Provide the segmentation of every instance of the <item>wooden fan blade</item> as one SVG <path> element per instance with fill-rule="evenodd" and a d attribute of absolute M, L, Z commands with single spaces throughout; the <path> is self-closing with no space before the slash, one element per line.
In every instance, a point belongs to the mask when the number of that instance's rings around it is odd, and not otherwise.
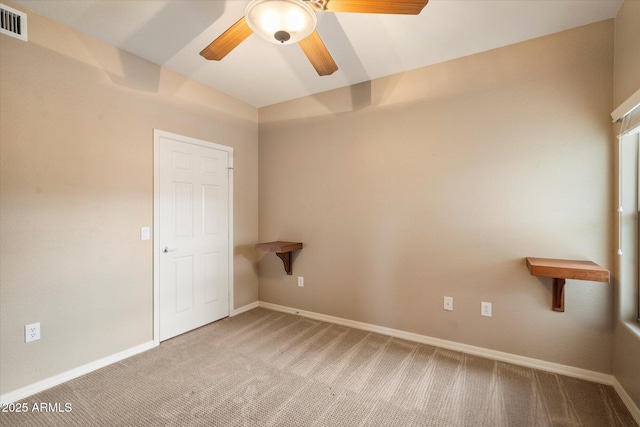
<path fill-rule="evenodd" d="M 339 69 L 316 30 L 314 30 L 313 33 L 298 43 L 309 60 L 320 76 L 330 75 Z"/>
<path fill-rule="evenodd" d="M 429 1 L 427 0 L 387 0 L 383 1 L 379 0 L 328 0 L 326 6 L 326 11 L 339 12 L 372 13 L 389 14 L 411 14 L 415 15 L 419 14 Z"/>
<path fill-rule="evenodd" d="M 235 23 L 199 53 L 200 55 L 209 60 L 220 60 L 223 58 L 243 41 L 253 32 L 246 22 L 245 16 L 243 17 Z"/>

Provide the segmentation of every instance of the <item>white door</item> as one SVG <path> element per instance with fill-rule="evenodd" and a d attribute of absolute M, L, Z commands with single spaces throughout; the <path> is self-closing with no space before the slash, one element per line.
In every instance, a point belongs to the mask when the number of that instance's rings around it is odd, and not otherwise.
<path fill-rule="evenodd" d="M 177 135 L 156 131 L 156 186 L 156 233 L 156 248 L 159 300 L 159 341 L 165 340 L 209 323 L 229 315 L 229 249 L 230 245 L 229 220 L 229 178 L 230 156 L 229 149 L 217 149 L 217 145 Z"/>

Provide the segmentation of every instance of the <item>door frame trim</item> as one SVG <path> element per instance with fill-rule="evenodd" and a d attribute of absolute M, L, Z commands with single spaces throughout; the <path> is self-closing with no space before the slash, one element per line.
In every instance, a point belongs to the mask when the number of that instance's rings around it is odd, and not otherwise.
<path fill-rule="evenodd" d="M 233 217 L 233 147 L 223 145 L 165 131 L 154 129 L 154 158 L 153 225 L 153 342 L 155 347 L 160 344 L 159 280 L 160 240 L 159 235 L 159 160 L 160 138 L 163 137 L 205 147 L 228 152 L 228 162 L 227 166 L 228 174 L 228 237 L 229 269 L 228 282 L 229 316 L 233 315 L 234 305 L 234 258 Z"/>

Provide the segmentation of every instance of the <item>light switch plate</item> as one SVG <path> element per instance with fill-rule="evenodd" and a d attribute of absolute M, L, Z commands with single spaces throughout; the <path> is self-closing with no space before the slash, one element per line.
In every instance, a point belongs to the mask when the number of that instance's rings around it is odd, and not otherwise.
<path fill-rule="evenodd" d="M 141 227 L 141 232 L 140 237 L 142 241 L 150 240 L 150 227 Z"/>

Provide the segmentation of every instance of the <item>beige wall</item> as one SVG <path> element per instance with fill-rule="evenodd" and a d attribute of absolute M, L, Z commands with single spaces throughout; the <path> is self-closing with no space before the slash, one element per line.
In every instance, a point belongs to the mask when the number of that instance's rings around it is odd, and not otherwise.
<path fill-rule="evenodd" d="M 1 260 L 0 293 L 0 393 L 5 393 L 152 340 L 152 241 L 140 241 L 140 226 L 153 226 L 153 128 L 157 128 L 234 147 L 235 161 L 234 186 L 235 300 L 236 308 L 258 300 L 258 281 L 254 246 L 258 236 L 258 114 L 257 109 L 216 92 L 190 80 L 34 14 L 29 14 L 29 43 L 0 35 Z M 41 321 L 42 340 L 24 344 L 24 324 Z"/>
<path fill-rule="evenodd" d="M 620 286 L 618 305 L 619 305 L 620 317 L 615 329 L 613 355 L 613 372 L 616 378 L 638 407 L 640 407 L 640 355 L 640 327 L 635 320 L 637 310 L 633 296 L 635 284 L 627 280 L 620 280 L 617 273 L 613 281 Z M 640 1 L 632 0 L 626 0 L 615 19 L 614 78 L 614 102 L 612 109 L 618 106 L 634 93 L 640 89 L 640 47 Z"/>
<path fill-rule="evenodd" d="M 613 20 L 609 20 L 526 42 L 354 86 L 260 109 L 260 241 L 291 240 L 305 243 L 293 263 L 293 276 L 285 276 L 280 260 L 272 254 L 260 254 L 260 300 L 605 373 L 612 371 L 613 290 L 610 284 L 568 280 L 565 313 L 551 312 L 551 279 L 531 277 L 523 261 L 526 256 L 589 259 L 611 269 L 613 161 L 610 115 L 613 98 Z M 480 317 L 480 301 L 493 302 L 493 318 Z M 454 312 L 442 310 L 444 295 L 454 297 Z M 305 277 L 305 288 L 296 286 L 296 275 Z"/>
<path fill-rule="evenodd" d="M 640 17 L 640 1 L 636 0 L 625 0 L 615 19 L 614 78 L 614 107 L 618 106 L 638 90 L 640 89 L 640 25 L 637 24 Z"/>

